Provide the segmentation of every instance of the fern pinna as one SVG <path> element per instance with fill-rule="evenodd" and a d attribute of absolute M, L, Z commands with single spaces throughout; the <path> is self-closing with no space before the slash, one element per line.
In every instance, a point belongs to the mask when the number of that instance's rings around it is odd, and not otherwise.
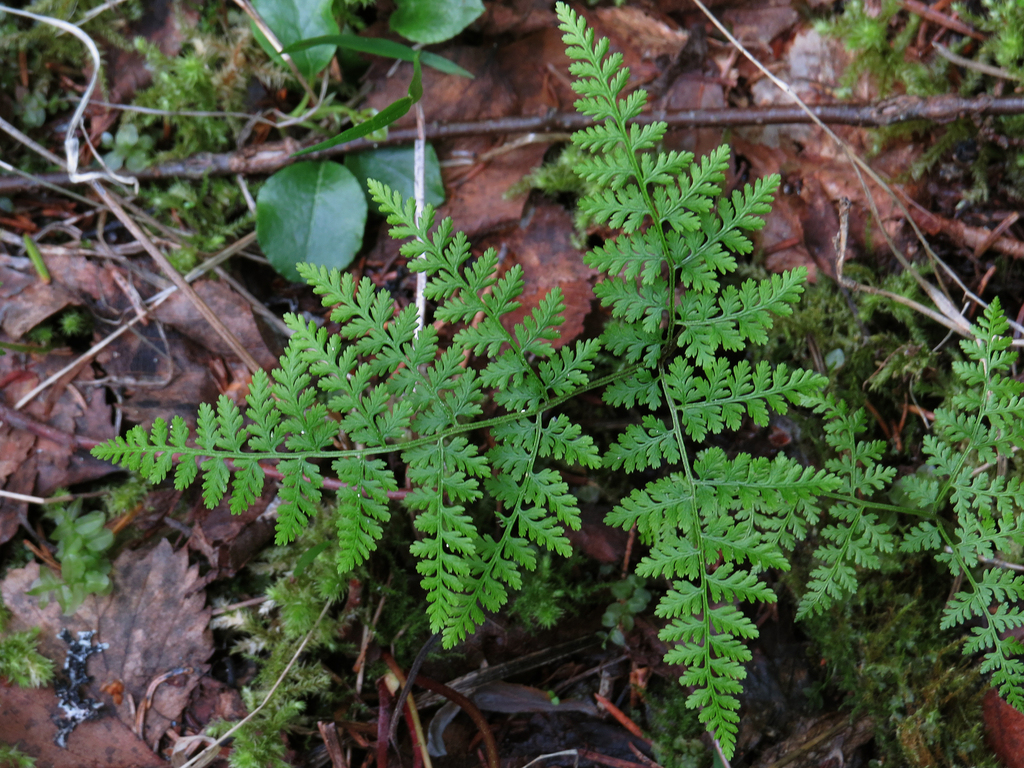
<path fill-rule="evenodd" d="M 226 398 L 200 408 L 194 442 L 183 419 L 156 420 L 150 434 L 138 427 L 94 451 L 160 482 L 173 468 L 176 488 L 188 487 L 202 470 L 204 500 L 212 507 L 231 489 L 231 511 L 243 511 L 262 491 L 265 462 L 282 472 L 277 542 L 291 542 L 321 505 L 323 461 L 344 484 L 335 504 L 337 568 L 347 572 L 369 557 L 390 519 L 389 496 L 399 487 L 385 455 L 399 451 L 411 492 L 405 497 L 421 536 L 411 545 L 427 596 L 430 624 L 451 647 L 520 588 L 522 569 L 535 569 L 537 546 L 567 555 L 566 527 L 579 527 L 577 503 L 557 469 L 558 464 L 660 474 L 621 500 L 606 521 L 637 532 L 649 549 L 636 571 L 669 585 L 657 608 L 670 662 L 681 664 L 689 700 L 728 756 L 735 752 L 740 690 L 756 629 L 738 603 L 775 601 L 776 596 L 758 577 L 766 568 L 788 569 L 792 546 L 820 527 L 816 566 L 799 605 L 801 616 L 822 611 L 856 588 L 857 569 L 876 568 L 880 551 L 932 549 L 967 586 L 947 607 L 945 625 L 973 622 L 967 652 L 985 651 L 984 667 L 1016 707 L 1024 688 L 1016 641 L 1004 639 L 1005 630 L 1024 623 L 1013 601 L 1024 597 L 1024 577 L 978 568 L 982 560 L 1021 538 L 1016 520 L 1021 494 L 1018 480 L 1006 480 L 999 467 L 1024 440 L 1019 384 L 1005 375 L 1011 360 L 997 303 L 988 310 L 958 369 L 966 390 L 936 414 L 935 433 L 925 443 L 929 474 L 902 482 L 915 509 L 878 502 L 895 471 L 880 464 L 885 444 L 859 440 L 867 420 L 825 392 L 827 378 L 804 370 L 748 364 L 738 352 L 765 341 L 774 316 L 789 314 L 802 293 L 803 270 L 736 285 L 720 281 L 752 247 L 746 233 L 760 228 L 779 178 L 762 179 L 727 198 L 720 195 L 729 157 L 725 146 L 696 163 L 690 153 L 657 151 L 665 124 L 632 125 L 646 103 L 642 89 L 622 97 L 629 70 L 567 5 L 557 7 L 576 82 L 577 107 L 597 124 L 572 136 L 586 158 L 577 169 L 596 190 L 579 201 L 585 215 L 620 232 L 585 256 L 605 276 L 594 289 L 611 316 L 600 338 L 553 350 L 563 302 L 556 288 L 511 332 L 502 323 L 525 288 L 520 266 L 500 275 L 494 250 L 472 258 L 469 244 L 447 218 L 435 227 L 430 205 L 418 219 L 411 202 L 374 180 L 369 185 L 414 271 L 425 271 L 435 319 L 460 329 L 444 350 L 432 324 L 418 331 L 414 307 L 395 312 L 393 300 L 365 279 L 309 266 L 299 267 L 342 330 L 336 335 L 292 315 L 284 319 L 294 333 L 277 369 L 253 375 L 245 414 Z M 760 425 L 795 404 L 822 414 L 833 456 L 820 471 L 781 455 L 772 460 L 700 447 L 707 437 L 750 420 Z M 587 389 L 601 389 L 606 404 L 643 413 L 603 454 L 559 406 Z M 494 521 L 479 527 L 468 507 L 493 509 Z M 599 351 L 616 369 L 600 379 L 593 374 Z M 900 512 L 910 512 L 918 523 L 901 539 Z M 493 447 L 481 452 L 470 436 L 486 431 Z M 487 397 L 505 413 L 482 419 Z M 336 449 L 340 435 L 352 449 Z"/>

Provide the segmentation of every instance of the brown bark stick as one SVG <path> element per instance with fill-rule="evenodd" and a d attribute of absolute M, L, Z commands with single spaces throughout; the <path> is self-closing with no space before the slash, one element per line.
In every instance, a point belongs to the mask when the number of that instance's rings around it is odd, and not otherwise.
<path fill-rule="evenodd" d="M 969 116 L 994 116 L 1024 114 L 1024 96 L 998 98 L 987 96 L 968 98 L 946 95 L 927 98 L 900 96 L 874 104 L 837 104 L 812 106 L 811 110 L 825 123 L 872 127 L 881 127 L 914 120 L 926 120 L 943 123 Z M 168 178 L 202 179 L 205 175 L 267 175 L 295 161 L 291 155 L 306 145 L 288 137 L 284 141 L 266 143 L 227 153 L 202 153 L 183 160 L 169 162 L 140 171 L 136 175 L 140 182 Z M 805 124 L 811 120 L 799 107 L 775 106 L 756 108 L 703 109 L 646 113 L 636 120 L 641 124 L 663 119 L 672 129 L 780 124 Z M 516 116 L 472 122 L 428 124 L 425 129 L 426 139 L 434 141 L 469 136 L 574 131 L 594 124 L 590 118 L 577 114 L 551 112 L 546 115 L 527 117 Z M 378 147 L 410 143 L 416 139 L 416 128 L 392 129 L 385 140 L 376 142 L 361 139 L 305 156 L 302 160 L 316 160 Z M 0 195 L 41 187 L 41 182 L 68 186 L 68 176 L 64 173 L 38 174 L 33 180 L 17 176 L 0 176 Z M 307 145 L 320 139 L 314 138 Z"/>

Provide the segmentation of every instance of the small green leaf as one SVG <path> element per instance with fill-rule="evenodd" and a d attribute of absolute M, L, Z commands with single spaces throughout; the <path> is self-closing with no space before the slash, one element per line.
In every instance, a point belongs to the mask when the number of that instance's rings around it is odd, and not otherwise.
<path fill-rule="evenodd" d="M 299 261 L 341 269 L 348 266 L 361 246 L 367 212 L 366 197 L 355 177 L 344 167 L 331 161 L 296 163 L 275 173 L 260 190 L 257 205 L 257 234 L 260 245 L 275 269 L 284 277 L 297 282 L 300 278 L 295 266 Z"/>
<path fill-rule="evenodd" d="M 370 119 L 351 128 L 328 140 L 294 153 L 291 157 L 296 157 L 324 150 L 362 137 L 386 127 L 406 114 L 414 103 L 422 97 L 422 75 L 419 55 L 413 57 L 414 74 L 408 90 L 408 95 L 394 102 Z"/>
<path fill-rule="evenodd" d="M 347 155 L 345 165 L 358 180 L 362 188 L 366 189 L 368 179 L 375 179 L 384 183 L 407 199 L 414 195 L 414 150 L 410 147 L 386 147 L 375 150 Z M 433 146 L 427 143 L 425 155 L 425 202 L 436 207 L 444 202 L 445 195 L 438 158 Z M 380 212 L 380 206 L 375 202 L 370 204 L 376 212 Z"/>
<path fill-rule="evenodd" d="M 308 550 L 300 557 L 294 568 L 293 573 L 294 577 L 299 577 L 331 543 L 329 540 L 324 540 Z"/>
<path fill-rule="evenodd" d="M 253 5 L 259 14 L 285 48 L 305 39 L 338 34 L 340 29 L 332 14 L 332 0 L 254 0 Z M 299 51 L 291 55 L 298 70 L 307 80 L 311 80 L 328 65 L 335 52 L 335 45 L 325 44 Z M 252 25 L 255 38 L 260 45 L 275 62 L 287 69 L 287 65 L 256 26 Z"/>
<path fill-rule="evenodd" d="M 301 41 L 286 47 L 282 52 L 287 53 L 303 51 L 318 45 L 329 44 L 362 53 L 412 62 L 417 51 L 399 42 L 380 38 L 370 38 L 349 34 L 322 36 Z M 421 50 L 420 55 L 423 64 L 446 74 L 451 74 L 473 79 L 474 75 L 448 59 L 437 54 Z"/>
<path fill-rule="evenodd" d="M 458 34 L 481 15 L 485 9 L 481 0 L 446 0 L 442 3 L 435 0 L 397 0 L 397 8 L 390 18 L 390 25 L 393 30 L 412 41 L 425 44 L 437 43 L 450 39 Z"/>

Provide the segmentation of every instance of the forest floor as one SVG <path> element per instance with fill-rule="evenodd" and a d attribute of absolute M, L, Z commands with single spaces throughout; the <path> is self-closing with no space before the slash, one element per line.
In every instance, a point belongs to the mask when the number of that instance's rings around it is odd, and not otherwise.
<path fill-rule="evenodd" d="M 252 372 L 228 336 L 260 367 L 273 368 L 286 341 L 285 311 L 332 326 L 318 297 L 259 248 L 253 199 L 298 146 L 328 137 L 353 110 L 382 109 L 406 94 L 412 67 L 371 56 L 338 55 L 323 81 L 342 107 L 281 128 L 277 124 L 307 108 L 302 87 L 256 45 L 247 19 L 227 0 L 62 3 L 37 3 L 40 13 L 88 21 L 106 64 L 83 123 L 92 141 L 141 186 L 114 186 L 116 209 L 28 146 L 63 157 L 64 132 L 92 71 L 80 44 L 10 15 L 0 17 L 0 117 L 19 134 L 0 133 L 0 405 L 0 585 L 9 633 L 37 627 L 40 652 L 60 668 L 70 651 L 60 632 L 94 631 L 107 648 L 85 661 L 90 679 L 79 691 L 104 707 L 55 746 L 56 689 L 0 686 L 0 740 L 45 766 L 179 766 L 211 742 L 209 724 L 245 718 L 269 688 L 252 684 L 269 655 L 289 659 L 318 614 L 289 619 L 287 605 L 299 555 L 274 546 L 275 483 L 242 515 L 204 505 L 200 490 L 151 485 L 91 456 L 88 449 L 135 426 L 178 415 L 194 426 L 199 403 L 244 397 Z M 855 406 L 868 408 L 873 433 L 905 475 L 922 466 L 921 442 L 955 356 L 944 326 L 887 296 L 854 291 L 838 281 L 835 237 L 846 237 L 846 277 L 928 305 L 890 246 L 900 247 L 928 279 L 947 281 L 919 244 L 911 220 L 962 283 L 1022 321 L 1024 81 L 971 57 L 970 45 L 999 35 L 980 31 L 949 2 L 846 5 L 810 0 L 716 1 L 711 10 L 770 72 L 786 83 L 896 190 L 863 184 L 841 148 L 686 0 L 651 0 L 577 8 L 631 67 L 630 86 L 648 89 L 651 113 L 671 124 L 663 148 L 705 154 L 724 142 L 733 148 L 728 190 L 772 173 L 783 177 L 775 205 L 739 273 L 753 278 L 805 266 L 810 284 L 802 303 L 762 351 L 764 358 L 826 373 Z M 544 558 L 522 593 L 454 649 L 429 648 L 420 673 L 471 694 L 493 736 L 501 765 L 521 767 L 546 754 L 544 765 L 706 766 L 723 764 L 667 663 L 653 606 L 666 583 L 626 576 L 644 551 L 630 533 L 604 525 L 604 514 L 627 492 L 597 472 L 565 476 L 583 511 L 572 558 Z M 936 629 L 953 577 L 895 557 L 839 606 L 808 622 L 795 622 L 796 589 L 811 567 L 808 553 L 801 571 L 765 574 L 780 602 L 750 615 L 760 630 L 746 673 L 734 766 L 1024 766 L 1024 720 L 989 689 L 976 661 L 962 656 L 956 636 Z M 562 161 L 574 99 L 552 1 L 498 0 L 453 40 L 429 47 L 475 75 L 472 80 L 424 69 L 422 106 L 436 174 L 429 192 L 480 252 L 494 246 L 505 270 L 519 264 L 527 280 L 522 315 L 555 286 L 567 301 L 559 344 L 597 336 L 606 318 L 594 297 L 595 272 L 581 258 L 589 242 L 609 232 L 576 219 L 579 178 Z M 346 601 L 329 612 L 330 633 L 288 673 L 297 677 L 259 736 L 277 745 L 239 760 L 229 740 L 215 757 L 222 765 L 423 765 L 403 723 L 394 750 L 380 746 L 389 668 L 407 671 L 430 638 L 406 520 L 385 535 L 384 546 L 347 579 Z M 84 510 L 100 510 L 111 533 L 109 589 L 78 597 L 71 615 L 26 593 L 48 569 L 57 574 L 52 497 L 67 494 Z M 398 308 L 414 303 L 416 278 L 372 208 L 348 269 L 391 292 Z M 478 724 L 465 715 L 434 716 L 444 698 L 413 688 L 437 767 L 488 764 Z M 364 139 L 331 152 L 358 176 L 392 171 L 399 187 L 417 122 L 410 111 L 375 145 Z M 727 451 L 812 457 L 817 453 L 799 418 L 776 418 L 715 439 Z M 145 315 L 141 306 L 172 285 L 152 249 L 194 277 L 196 302 L 179 290 Z M 351 10 L 336 2 L 367 35 L 400 39 L 387 26 L 392 3 Z M 884 49 L 847 50 L 872 23 Z M 228 333 L 214 332 L 197 306 L 205 302 Z M 122 112 L 109 104 L 137 104 L 173 114 Z M 52 279 L 42 281 L 29 252 L 38 251 Z M 594 422 L 616 418 L 595 400 Z M 233 113 L 209 116 L 180 114 L 189 109 Z"/>

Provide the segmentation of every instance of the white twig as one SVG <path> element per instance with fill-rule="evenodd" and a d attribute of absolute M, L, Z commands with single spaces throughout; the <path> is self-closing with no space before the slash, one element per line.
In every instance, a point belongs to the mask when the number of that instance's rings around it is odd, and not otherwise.
<path fill-rule="evenodd" d="M 425 206 L 425 127 L 423 110 L 421 105 L 419 101 L 415 105 L 415 111 L 417 130 L 417 138 L 414 144 L 414 193 L 416 221 L 419 225 Z M 416 336 L 425 325 L 426 305 L 425 293 L 427 278 L 426 272 L 421 271 L 417 273 L 416 294 L 416 305 L 417 317 Z"/>
<path fill-rule="evenodd" d="M 68 495 L 46 498 L 33 496 L 7 491 L 0 489 L 0 497 L 7 498 L 17 501 L 40 505 L 44 505 L 58 503 L 62 503 L 75 500 L 75 496 Z"/>
<path fill-rule="evenodd" d="M 101 179 L 111 180 L 138 188 L 138 181 L 133 177 L 120 175 L 110 172 L 78 172 L 79 139 L 75 135 L 80 126 L 85 131 L 82 125 L 85 110 L 96 86 L 101 68 L 101 60 L 98 48 L 90 36 L 73 24 L 51 17 L 37 14 L 0 4 L 0 10 L 53 26 L 74 36 L 85 45 L 92 59 L 93 69 L 89 82 L 68 125 L 64 140 L 65 162 L 59 164 L 67 170 L 71 182 L 77 183 Z"/>
<path fill-rule="evenodd" d="M 140 321 L 140 316 L 137 315 L 132 319 L 63 368 L 42 382 L 19 400 L 14 406 L 14 410 L 19 410 L 41 392 L 84 361 L 91 358 Z M 231 256 L 251 244 L 255 239 L 255 233 L 250 233 L 194 269 L 184 276 L 185 282 L 192 282 L 206 272 L 214 268 Z M 171 286 L 146 300 L 147 309 L 152 310 L 159 306 L 178 290 L 177 286 Z"/>
<path fill-rule="evenodd" d="M 522 767 L 525 768 L 529 768 L 534 765 L 551 758 L 566 756 L 578 756 L 578 753 L 576 749 L 570 749 L 541 755 L 535 758 Z"/>

